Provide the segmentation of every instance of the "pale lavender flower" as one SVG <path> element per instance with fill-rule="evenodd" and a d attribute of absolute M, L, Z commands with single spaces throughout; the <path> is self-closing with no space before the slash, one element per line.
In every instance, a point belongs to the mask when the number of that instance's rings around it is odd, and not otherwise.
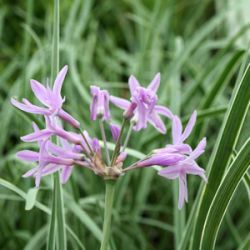
<path fill-rule="evenodd" d="M 39 114 L 49 116 L 54 116 L 56 115 L 73 126 L 74 127 L 79 128 L 80 125 L 78 121 L 75 119 L 68 113 L 61 108 L 66 98 L 62 98 L 61 93 L 62 85 L 66 75 L 68 68 L 67 66 L 64 66 L 57 76 L 55 80 L 54 85 L 52 89 L 48 86 L 46 87 L 37 81 L 32 79 L 30 82 L 32 90 L 37 98 L 45 107 L 40 107 L 35 105 L 31 103 L 26 99 L 24 99 L 20 102 L 13 98 L 11 98 L 11 103 L 16 107 L 26 112 L 35 114 Z"/>
<path fill-rule="evenodd" d="M 205 170 L 198 166 L 195 160 L 205 151 L 206 143 L 206 138 L 203 138 L 198 145 L 194 150 L 187 144 L 184 142 L 190 134 L 194 126 L 196 119 L 197 114 L 195 110 L 189 120 L 185 129 L 183 130 L 181 122 L 178 116 L 173 116 L 172 130 L 173 144 L 169 144 L 162 148 L 154 150 L 152 155 L 141 161 L 131 168 L 144 167 L 150 166 L 157 165 L 164 167 L 163 169 L 158 172 L 158 174 L 166 178 L 171 179 L 179 178 L 179 208 L 182 208 L 184 201 L 188 202 L 188 196 L 186 175 L 189 174 L 198 175 L 207 181 L 205 174 Z"/>
<path fill-rule="evenodd" d="M 162 133 L 166 133 L 166 128 L 163 122 L 160 117 L 160 114 L 168 118 L 172 119 L 172 112 L 167 108 L 163 106 L 157 105 L 158 98 L 156 93 L 159 87 L 160 81 L 160 73 L 158 73 L 151 82 L 147 88 L 142 87 L 134 76 L 130 76 L 129 81 L 129 86 L 131 94 L 130 101 L 120 98 L 114 96 L 110 96 L 110 101 L 121 109 L 125 110 L 125 114 L 131 109 L 131 104 L 135 103 L 137 105 L 132 107 L 135 109 L 132 111 L 134 114 L 132 120 L 135 124 L 134 129 L 138 131 L 147 127 L 147 122 L 151 123 L 154 127 Z"/>
<path fill-rule="evenodd" d="M 91 86 L 91 94 L 93 98 L 92 97 L 92 102 L 90 108 L 90 116 L 91 120 L 95 120 L 98 118 L 102 119 L 103 120 L 108 120 L 110 119 L 109 100 L 109 93 L 105 90 L 101 90 L 99 87 L 95 86 Z"/>
<path fill-rule="evenodd" d="M 179 161 L 176 165 L 169 166 L 159 171 L 158 174 L 166 178 L 171 179 L 179 179 L 179 197 L 178 208 L 180 209 L 182 208 L 185 201 L 188 202 L 188 197 L 187 178 L 187 174 L 198 175 L 202 178 L 207 182 L 207 178 L 205 174 L 205 170 L 198 166 L 198 165 L 195 160 L 204 152 L 206 144 L 206 139 L 204 138 L 198 145 L 195 150 L 191 152 L 189 156 L 186 156 L 184 160 Z"/>

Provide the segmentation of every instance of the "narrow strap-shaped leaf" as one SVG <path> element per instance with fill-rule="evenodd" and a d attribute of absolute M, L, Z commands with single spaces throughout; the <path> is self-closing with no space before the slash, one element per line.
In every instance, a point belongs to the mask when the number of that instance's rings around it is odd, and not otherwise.
<path fill-rule="evenodd" d="M 209 250 L 214 249 L 216 237 L 223 218 L 230 201 L 231 200 L 236 189 L 241 181 L 249 166 L 250 162 L 250 137 L 240 151 L 235 159 L 231 164 L 218 189 L 208 212 L 203 230 L 202 237 L 203 235 L 200 245 L 200 250 Z"/>
<path fill-rule="evenodd" d="M 27 194 L 22 190 L 16 186 L 4 179 L 0 178 L 0 186 L 4 187 L 9 190 L 10 190 L 18 195 L 25 201 L 27 200 Z M 36 200 L 34 206 L 48 215 L 51 215 L 51 212 L 49 208 L 43 204 Z M 67 230 L 71 235 L 74 240 L 75 238 L 76 243 L 78 244 L 80 248 L 85 249 L 80 240 L 78 237 L 69 226 L 69 225 L 66 224 L 66 228 Z"/>
<path fill-rule="evenodd" d="M 100 241 L 101 241 L 102 235 L 102 233 L 100 229 L 97 225 L 89 216 L 79 205 L 72 200 L 69 200 L 66 204 L 68 209 L 77 217 L 78 217 L 81 222 L 90 230 L 94 237 Z"/>
<path fill-rule="evenodd" d="M 225 170 L 228 164 L 234 147 L 238 139 L 238 136 L 241 130 L 242 125 L 249 106 L 250 94 L 250 66 L 248 66 L 242 79 L 238 86 L 237 85 L 230 103 L 230 106 L 226 115 L 212 155 L 208 166 L 208 170 L 210 170 L 209 177 L 209 181 L 205 188 L 203 193 L 202 198 L 198 207 L 197 216 L 194 231 L 191 240 L 191 249 L 194 250 L 199 249 L 199 245 L 201 237 L 202 230 L 206 217 L 208 211 L 213 198 L 219 186 Z"/>
<path fill-rule="evenodd" d="M 215 99 L 223 88 L 228 82 L 228 81 L 232 75 L 232 74 L 238 63 L 240 58 L 244 55 L 245 51 L 241 50 L 235 52 L 230 59 L 222 72 L 214 83 L 210 89 L 208 93 L 204 98 L 201 105 L 201 110 L 209 108 Z"/>

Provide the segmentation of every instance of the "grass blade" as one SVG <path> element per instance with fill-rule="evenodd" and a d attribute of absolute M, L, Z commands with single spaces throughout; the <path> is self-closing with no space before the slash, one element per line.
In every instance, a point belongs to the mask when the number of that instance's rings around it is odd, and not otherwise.
<path fill-rule="evenodd" d="M 208 211 L 213 198 L 219 186 L 225 170 L 227 166 L 241 130 L 243 122 L 247 112 L 249 106 L 250 86 L 250 66 L 248 66 L 242 79 L 238 86 L 237 85 L 232 98 L 230 106 L 227 113 L 215 147 L 209 163 L 208 170 L 210 170 L 209 177 L 209 181 L 206 187 L 205 187 L 199 209 L 197 212 L 197 219 L 195 224 L 195 228 L 191 240 L 191 250 L 199 249 L 199 245 L 201 237 L 202 230 L 206 217 Z"/>
<path fill-rule="evenodd" d="M 214 249 L 216 237 L 221 223 L 224 216 L 227 208 L 232 197 L 241 180 L 249 167 L 250 161 L 250 137 L 239 152 L 237 156 L 230 166 L 220 185 L 212 202 L 206 218 L 205 224 L 203 229 L 202 238 L 200 245 L 200 250 L 209 250 Z"/>

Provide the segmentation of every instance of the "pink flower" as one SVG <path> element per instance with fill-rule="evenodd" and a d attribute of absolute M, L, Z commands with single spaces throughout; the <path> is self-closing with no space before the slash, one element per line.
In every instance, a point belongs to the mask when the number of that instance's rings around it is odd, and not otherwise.
<path fill-rule="evenodd" d="M 160 73 L 158 73 L 151 82 L 147 88 L 142 87 L 134 76 L 130 76 L 129 81 L 129 86 L 131 94 L 130 102 L 124 99 L 112 96 L 110 96 L 110 101 L 121 109 L 125 110 L 125 114 L 129 113 L 129 115 L 134 114 L 132 119 L 135 124 L 134 129 L 138 131 L 147 127 L 147 122 L 151 123 L 154 127 L 162 133 L 166 133 L 166 128 L 164 124 L 159 115 L 165 116 L 171 119 L 172 117 L 172 112 L 167 108 L 163 106 L 156 105 L 158 98 L 156 93 L 159 87 L 160 81 Z"/>
<path fill-rule="evenodd" d="M 91 93 L 93 98 L 92 101 L 90 108 L 90 114 L 91 120 L 95 120 L 98 118 L 105 120 L 109 120 L 110 119 L 109 102 L 109 93 L 105 90 L 101 90 L 99 87 L 95 86 L 91 86 Z"/>
<path fill-rule="evenodd" d="M 206 139 L 204 138 L 198 145 L 195 150 L 191 152 L 189 156 L 185 157 L 185 159 L 178 161 L 176 165 L 169 166 L 159 171 L 158 174 L 168 179 L 179 179 L 179 199 L 178 206 L 180 210 L 182 208 L 185 201 L 188 202 L 188 195 L 187 178 L 187 174 L 198 175 L 202 178 L 207 182 L 207 178 L 205 174 L 205 170 L 198 166 L 198 165 L 195 160 L 204 152 L 206 144 Z"/>
<path fill-rule="evenodd" d="M 22 102 L 19 102 L 13 98 L 11 98 L 11 103 L 16 107 L 26 112 L 35 114 L 39 114 L 49 116 L 54 116 L 56 115 L 73 126 L 74 127 L 78 128 L 80 125 L 78 121 L 74 119 L 71 115 L 62 109 L 62 105 L 66 99 L 61 97 L 61 93 L 62 85 L 66 75 L 68 68 L 67 66 L 64 66 L 58 74 L 54 83 L 53 90 L 48 86 L 46 87 L 37 81 L 35 80 L 31 80 L 30 83 L 32 89 L 34 93 L 37 98 L 45 107 L 40 107 L 30 103 L 27 99 L 23 99 Z"/>
<path fill-rule="evenodd" d="M 204 153 L 206 145 L 206 138 L 203 138 L 198 145 L 194 150 L 187 144 L 184 142 L 190 134 L 195 124 L 197 113 L 198 112 L 194 111 L 190 118 L 186 127 L 183 132 L 182 124 L 178 116 L 173 116 L 172 131 L 173 144 L 169 144 L 162 148 L 154 150 L 152 155 L 136 164 L 133 168 L 138 167 L 145 167 L 149 166 L 158 165 L 164 167 L 163 169 L 158 172 L 158 174 L 166 178 L 171 179 L 179 179 L 179 208 L 182 208 L 184 201 L 188 202 L 187 177 L 186 179 L 187 174 L 198 175 L 207 181 L 205 174 L 205 170 L 198 166 L 195 160 L 202 154 Z"/>

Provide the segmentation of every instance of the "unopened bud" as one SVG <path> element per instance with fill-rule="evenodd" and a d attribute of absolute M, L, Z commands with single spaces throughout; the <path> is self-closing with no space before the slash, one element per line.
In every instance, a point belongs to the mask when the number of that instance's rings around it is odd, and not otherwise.
<path fill-rule="evenodd" d="M 135 102 L 132 102 L 128 108 L 129 109 L 125 110 L 124 114 L 123 112 L 123 117 L 126 119 L 131 119 L 134 115 L 134 110 L 136 109 L 137 105 Z"/>

